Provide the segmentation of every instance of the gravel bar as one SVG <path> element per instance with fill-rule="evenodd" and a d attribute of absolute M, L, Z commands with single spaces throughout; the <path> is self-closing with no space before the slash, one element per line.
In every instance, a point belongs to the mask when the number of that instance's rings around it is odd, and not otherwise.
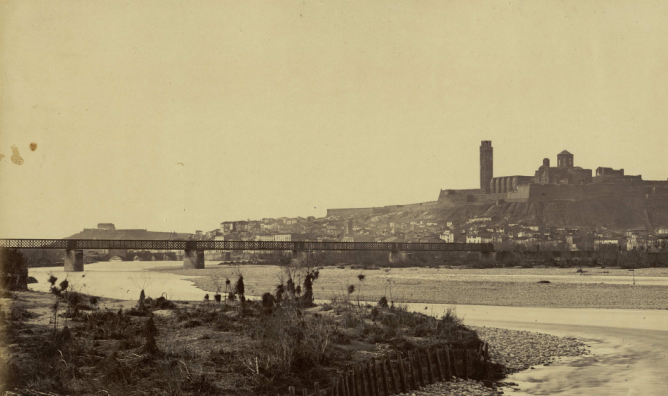
<path fill-rule="evenodd" d="M 574 357 L 590 354 L 585 344 L 571 337 L 562 337 L 541 333 L 487 327 L 467 326 L 476 331 L 481 339 L 489 343 L 490 347 L 490 361 L 501 364 L 507 368 L 507 374 L 525 370 L 538 365 L 548 365 L 561 357 Z"/>
<path fill-rule="evenodd" d="M 533 368 L 538 365 L 549 365 L 561 357 L 575 357 L 590 354 L 586 345 L 571 337 L 560 337 L 547 334 L 487 327 L 467 326 L 477 331 L 480 338 L 490 343 L 490 358 L 492 362 L 503 364 L 506 368 L 506 373 L 509 374 Z M 469 380 L 457 379 L 451 382 L 436 383 L 411 392 L 404 395 L 425 396 L 457 395 L 466 396 L 495 396 L 505 393 L 499 388 L 488 388 L 480 382 Z M 500 382 L 497 386 L 511 387 L 517 384 Z"/>

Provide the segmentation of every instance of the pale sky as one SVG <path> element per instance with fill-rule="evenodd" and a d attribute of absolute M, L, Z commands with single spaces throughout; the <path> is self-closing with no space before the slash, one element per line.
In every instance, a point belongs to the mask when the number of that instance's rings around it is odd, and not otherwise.
<path fill-rule="evenodd" d="M 186 232 L 216 229 L 221 221 L 286 216 L 324 216 L 327 208 L 379 206 L 436 200 L 441 188 L 479 188 L 479 141 L 493 140 L 495 176 L 532 175 L 545 156 L 556 162 L 556 154 L 565 148 L 574 154 L 576 166 L 625 168 L 627 174 L 642 174 L 645 179 L 668 179 L 668 2 L 662 1 L 314 1 L 224 1 L 0 0 L 0 155 L 0 237 L 61 238 L 102 222 L 114 222 L 117 227 Z M 21 166 L 11 162 L 13 144 L 24 160 Z"/>

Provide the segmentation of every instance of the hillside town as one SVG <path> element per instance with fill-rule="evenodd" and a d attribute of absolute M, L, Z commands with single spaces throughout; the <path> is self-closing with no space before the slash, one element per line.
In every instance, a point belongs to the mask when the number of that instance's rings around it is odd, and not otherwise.
<path fill-rule="evenodd" d="M 267 218 L 257 221 L 230 221 L 222 222 L 220 228 L 205 232 L 197 231 L 193 238 L 197 239 L 218 240 L 297 241 L 381 242 L 452 243 L 493 243 L 496 250 L 534 250 L 585 251 L 598 250 L 603 246 L 614 246 L 622 250 L 649 250 L 666 247 L 668 232 L 667 226 L 650 232 L 645 229 L 608 229 L 604 227 L 548 227 L 544 226 L 516 224 L 492 217 L 472 217 L 462 223 L 436 220 L 415 220 L 402 222 L 393 219 L 392 214 L 353 218 L 343 218 L 336 216 L 320 218 Z"/>

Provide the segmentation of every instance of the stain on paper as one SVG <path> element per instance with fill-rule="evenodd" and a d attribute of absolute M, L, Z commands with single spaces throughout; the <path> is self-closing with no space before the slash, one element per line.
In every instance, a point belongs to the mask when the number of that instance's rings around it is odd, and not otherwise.
<path fill-rule="evenodd" d="M 18 165 L 22 165 L 24 161 L 22 157 L 20 155 L 18 148 L 14 145 L 11 146 L 12 151 L 12 155 L 11 158 L 12 162 Z"/>
<path fill-rule="evenodd" d="M 32 142 L 29 146 L 31 151 L 35 151 L 37 148 L 37 143 Z"/>

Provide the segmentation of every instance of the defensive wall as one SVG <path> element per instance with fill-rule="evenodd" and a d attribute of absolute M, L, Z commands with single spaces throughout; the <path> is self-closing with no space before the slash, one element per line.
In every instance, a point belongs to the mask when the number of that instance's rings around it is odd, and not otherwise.
<path fill-rule="evenodd" d="M 441 190 L 438 201 L 441 204 L 448 206 L 470 205 L 490 203 L 497 203 L 501 201 L 512 202 L 536 202 L 554 200 L 568 200 L 573 201 L 588 198 L 611 197 L 628 197 L 653 199 L 668 199 L 668 182 L 661 181 L 651 182 L 644 181 L 640 183 L 597 183 L 578 185 L 536 184 L 532 183 L 518 186 L 512 191 L 501 193 L 483 193 L 480 189 L 457 190 Z"/>
<path fill-rule="evenodd" d="M 505 200 L 507 193 L 484 193 L 479 189 L 474 189 L 454 190 L 448 189 L 450 190 L 441 190 L 439 196 L 438 203 L 448 207 L 464 205 L 470 205 L 490 203 L 496 203 L 500 200 Z"/>
<path fill-rule="evenodd" d="M 327 217 L 333 216 L 346 217 L 356 215 L 370 214 L 373 213 L 373 207 L 366 208 L 347 208 L 327 209 Z"/>
<path fill-rule="evenodd" d="M 655 198 L 662 196 L 668 197 L 668 187 L 659 186 L 653 187 L 645 185 L 609 184 L 598 184 L 592 184 L 578 185 L 530 184 L 525 186 L 521 186 L 515 191 L 507 193 L 506 201 L 511 202 L 518 202 L 560 200 L 567 200 L 574 201 L 589 198 L 611 197 L 648 198 L 650 197 Z"/>
<path fill-rule="evenodd" d="M 327 217 L 333 216 L 346 217 L 357 215 L 380 214 L 384 214 L 405 211 L 411 212 L 428 209 L 439 204 L 439 201 L 429 201 L 429 202 L 401 205 L 393 205 L 381 207 L 353 208 L 349 208 L 327 209 Z"/>
<path fill-rule="evenodd" d="M 456 205 L 462 205 L 475 203 L 475 197 L 482 195 L 490 195 L 485 193 L 479 189 L 462 189 L 460 190 L 448 189 L 445 190 L 441 190 L 439 195 L 438 202 L 443 204 Z"/>
<path fill-rule="evenodd" d="M 505 202 L 536 202 L 556 200 L 576 201 L 581 199 L 607 197 L 616 198 L 620 197 L 641 198 L 652 200 L 659 200 L 668 199 L 668 181 L 642 181 L 637 182 L 595 183 L 580 185 L 537 184 L 533 183 L 517 186 L 514 191 L 498 193 L 485 193 L 478 189 L 465 189 L 457 190 L 451 189 L 441 190 L 437 201 L 403 205 L 393 205 L 381 207 L 351 208 L 327 209 L 327 216 L 349 217 L 356 215 L 363 215 L 384 214 L 405 211 L 411 212 L 432 208 L 438 205 L 447 207 Z M 512 180 L 509 176 L 508 180 Z"/>

